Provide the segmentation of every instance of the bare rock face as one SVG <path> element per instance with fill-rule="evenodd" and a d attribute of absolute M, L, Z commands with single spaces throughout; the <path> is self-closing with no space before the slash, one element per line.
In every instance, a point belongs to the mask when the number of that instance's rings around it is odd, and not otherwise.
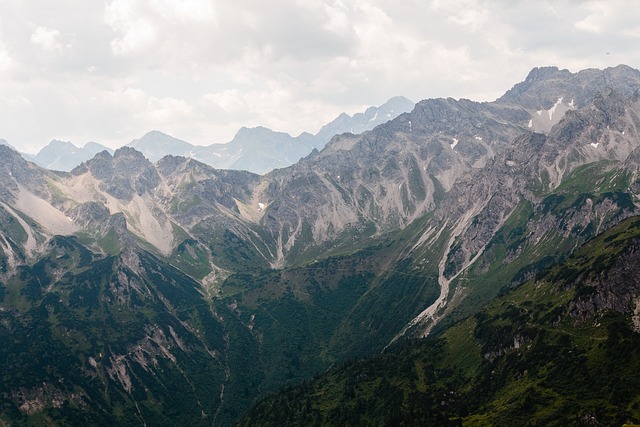
<path fill-rule="evenodd" d="M 115 151 L 113 157 L 106 151 L 99 153 L 96 157 L 73 170 L 72 174 L 79 175 L 88 171 L 97 179 L 102 181 L 102 188 L 108 193 L 122 200 L 130 200 L 136 194 L 141 196 L 145 193 L 150 192 L 158 185 L 160 181 L 158 173 L 149 160 L 145 158 L 143 154 L 130 147 L 124 147 Z"/>
<path fill-rule="evenodd" d="M 2 191 L 13 195 L 19 182 L 61 210 L 85 229 L 102 220 L 99 203 L 112 214 L 126 212 L 132 230 L 145 240 L 160 232 L 169 233 L 171 222 L 189 232 L 210 236 L 210 231 L 228 229 L 247 238 L 262 241 L 264 261 L 283 266 L 292 250 L 298 257 L 317 245 L 340 245 L 361 237 L 375 237 L 401 229 L 428 213 L 433 213 L 434 227 L 456 227 L 456 253 L 450 257 L 452 275 L 485 246 L 522 198 L 538 204 L 530 183 L 537 182 L 544 191 L 555 189 L 569 172 L 582 165 L 603 160 L 633 163 L 640 123 L 640 110 L 637 91 L 640 86 L 640 73 L 625 66 L 604 70 L 588 70 L 575 74 L 552 67 L 537 69 L 495 102 L 479 103 L 463 99 L 436 99 L 419 102 L 413 110 L 360 135 L 344 134 L 333 138 L 321 152 L 316 151 L 289 168 L 277 170 L 263 177 L 246 172 L 217 170 L 188 158 L 168 156 L 153 164 L 135 149 L 126 146 L 111 155 L 105 150 L 67 175 L 57 175 L 53 180 L 63 187 L 89 173 L 97 182 L 98 190 L 118 200 L 117 204 L 104 198 L 75 200 L 74 191 L 60 190 L 67 196 L 52 193 L 44 183 L 46 174 L 18 158 L 7 146 L 0 147 L 7 154 L 2 157 L 7 182 Z M 162 239 L 164 253 L 179 242 L 169 235 Z M 542 132 L 536 126 L 545 118 L 548 131 Z"/>
<path fill-rule="evenodd" d="M 567 315 L 582 321 L 592 318 L 597 314 L 609 310 L 623 314 L 630 314 L 637 318 L 640 293 L 640 239 L 636 239 L 633 243 L 629 245 L 623 254 L 618 255 L 613 263 L 604 271 L 595 271 L 577 281 L 578 295 L 567 307 Z M 595 265 L 608 263 L 612 261 L 603 253 L 600 258 L 595 259 Z"/>
<path fill-rule="evenodd" d="M 79 205 L 70 212 L 71 217 L 84 228 L 96 226 L 105 222 L 109 218 L 110 214 L 109 210 L 102 204 L 98 202 L 87 202 Z"/>
<path fill-rule="evenodd" d="M 289 252 L 299 257 L 315 246 L 346 244 L 362 237 L 374 237 L 399 230 L 428 213 L 433 213 L 433 227 L 454 227 L 457 241 L 450 262 L 450 274 L 454 274 L 485 246 L 522 198 L 538 204 L 531 183 L 537 181 L 544 192 L 556 188 L 569 172 L 585 164 L 601 161 L 632 162 L 636 152 L 640 110 L 637 91 L 640 86 L 640 72 L 622 66 L 605 70 L 588 70 L 575 74 L 555 68 L 534 69 L 526 79 L 493 103 L 479 103 L 467 100 L 439 99 L 420 101 L 413 110 L 360 135 L 345 134 L 335 137 L 321 152 L 316 151 L 289 168 L 277 170 L 263 177 L 246 172 L 217 170 L 188 158 L 168 156 L 153 164 L 132 147 L 125 147 L 112 154 L 102 152 L 67 175 L 59 174 L 53 179 L 63 195 L 47 190 L 45 172 L 36 170 L 4 145 L 3 161 L 6 183 L 2 191 L 12 195 L 20 182 L 86 229 L 106 219 L 100 215 L 124 212 L 135 234 L 148 240 L 161 233 L 164 254 L 178 243 L 170 230 L 172 222 L 187 232 L 194 230 L 204 239 L 214 231 L 228 229 L 265 247 L 261 256 L 274 265 L 286 265 Z M 78 181 L 88 173 L 97 183 L 97 189 L 117 200 L 112 202 L 104 198 L 76 200 Z M 536 124 L 547 116 L 548 132 L 536 132 Z M 67 191 L 65 185 L 77 186 Z"/>
<path fill-rule="evenodd" d="M 20 185 L 40 195 L 45 195 L 45 181 L 44 176 L 47 174 L 35 165 L 24 160 L 18 152 L 6 145 L 0 144 L 0 198 L 12 201 L 18 189 L 19 184 Z"/>
<path fill-rule="evenodd" d="M 548 110 L 556 103 L 558 98 L 562 97 L 569 103 L 571 99 L 577 108 L 583 107 L 590 103 L 595 96 L 605 89 L 610 89 L 625 96 L 632 95 L 640 82 L 638 71 L 625 65 L 619 66 L 602 70 L 594 69 L 587 69 L 574 74 L 566 70 L 560 70 L 556 67 L 546 67 L 534 68 L 523 82 L 517 84 L 496 101 L 500 103 L 517 104 L 533 111 L 538 110 Z"/>
<path fill-rule="evenodd" d="M 432 210 L 439 222 L 457 223 L 462 219 L 476 222 L 468 232 L 463 230 L 459 238 L 463 249 L 456 254 L 462 264 L 484 246 L 522 198 L 538 203 L 538 199 L 531 191 L 531 183 L 539 180 L 547 192 L 556 188 L 569 172 L 582 165 L 603 160 L 625 162 L 637 144 L 638 105 L 634 93 L 640 85 L 640 74 L 626 66 L 598 73 L 586 72 L 575 74 L 555 69 L 534 70 L 527 80 L 494 103 L 477 103 L 467 100 L 439 99 L 419 102 L 412 112 L 401 116 L 386 125 L 358 136 L 345 135 L 334 138 L 322 152 L 310 156 L 291 168 L 268 176 L 278 183 L 270 187 L 275 201 L 263 223 L 274 237 L 285 242 L 284 252 L 299 243 L 304 229 L 314 242 L 336 239 L 341 233 L 354 229 L 372 229 L 365 224 L 374 224 L 374 235 L 403 227 Z M 533 132 L 528 120 L 546 114 L 551 121 L 548 134 Z M 611 85 L 617 89 L 604 88 L 595 84 L 602 75 L 620 77 Z M 559 104 L 554 107 L 561 97 L 570 105 L 560 114 Z"/>

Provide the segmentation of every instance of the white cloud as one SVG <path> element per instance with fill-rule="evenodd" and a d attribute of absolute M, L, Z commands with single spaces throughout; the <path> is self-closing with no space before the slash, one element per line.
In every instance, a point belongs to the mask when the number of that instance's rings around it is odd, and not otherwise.
<path fill-rule="evenodd" d="M 159 129 L 196 144 L 228 141 L 239 127 L 261 125 L 295 134 L 305 130 L 313 132 L 343 111 L 351 114 L 368 105 L 379 104 L 398 94 L 417 100 L 429 97 L 446 96 L 493 100 L 523 78 L 533 66 L 554 65 L 574 71 L 589 67 L 603 67 L 626 63 L 636 68 L 640 66 L 640 28 L 630 0 L 585 1 L 565 0 L 403 0 L 271 0 L 267 3 L 250 0 L 107 0 L 103 2 L 56 2 L 34 0 L 0 2 L 0 68 L 2 97 L 0 117 L 12 117 L 0 123 L 0 136 L 15 145 L 45 144 L 52 138 L 68 139 L 80 144 L 89 140 L 121 146 L 151 129 Z"/>
<path fill-rule="evenodd" d="M 0 72 L 4 72 L 9 70 L 12 66 L 13 65 L 13 61 L 8 52 L 2 45 L 0 42 Z"/>
<path fill-rule="evenodd" d="M 574 25 L 577 29 L 598 34 L 602 33 L 607 20 L 609 9 L 606 3 L 596 1 L 586 2 L 582 7 L 588 11 L 588 15 L 581 20 L 576 22 Z"/>
<path fill-rule="evenodd" d="M 637 28 L 638 14 L 634 13 L 638 6 L 626 0 L 592 0 L 580 3 L 576 9 L 581 18 L 574 23 L 574 27 L 579 30 L 608 38 L 621 34 L 623 35 L 632 33 L 633 28 Z"/>
<path fill-rule="evenodd" d="M 322 27 L 339 35 L 345 35 L 351 33 L 351 27 L 348 15 L 348 7 L 341 1 L 336 1 L 330 4 L 322 4 L 323 13 L 326 15 L 326 20 Z"/>
<path fill-rule="evenodd" d="M 163 45 L 172 45 L 176 42 L 185 48 L 187 39 L 192 36 L 193 26 L 211 25 L 213 29 L 216 25 L 216 16 L 212 1 L 207 0 L 114 0 L 105 5 L 104 20 L 116 35 L 111 42 L 112 52 L 117 55 L 140 54 L 148 55 L 152 52 L 163 51 Z"/>
<path fill-rule="evenodd" d="M 628 28 L 630 29 L 625 29 L 623 33 L 624 35 L 633 38 L 640 38 L 640 26 L 636 26 L 638 27 Z"/>
<path fill-rule="evenodd" d="M 230 89 L 215 93 L 211 93 L 205 94 L 202 98 L 204 105 L 212 105 L 222 110 L 227 113 L 238 113 L 247 109 L 248 107 L 243 98 L 243 93 L 237 89 Z"/>
<path fill-rule="evenodd" d="M 158 126 L 166 125 L 176 121 L 182 121 L 186 118 L 193 112 L 193 108 L 186 101 L 169 97 L 160 98 L 152 96 L 147 99 L 147 108 L 136 115 L 145 122 L 152 123 Z"/>
<path fill-rule="evenodd" d="M 152 0 L 150 3 L 152 9 L 167 20 L 177 19 L 188 22 L 191 21 L 212 23 L 215 22 L 215 13 L 213 3 L 208 0 L 183 0 L 179 1 L 171 0 Z"/>
<path fill-rule="evenodd" d="M 31 43 L 36 45 L 47 51 L 58 52 L 62 50 L 62 47 L 59 40 L 60 36 L 60 32 L 57 30 L 44 27 L 41 26 L 36 28 L 32 35 L 30 39 Z"/>
<path fill-rule="evenodd" d="M 142 14 L 140 9 L 142 5 L 140 1 L 136 0 L 116 0 L 105 6 L 105 21 L 114 31 L 121 35 L 111 40 L 111 47 L 115 55 L 125 55 L 152 44 L 156 37 L 156 31 L 150 19 Z"/>
<path fill-rule="evenodd" d="M 473 32 L 480 30 L 489 21 L 489 11 L 485 8 L 476 0 L 435 0 L 430 4 L 433 10 L 444 14 L 449 22 L 456 24 Z"/>
<path fill-rule="evenodd" d="M 13 110 L 18 110 L 28 108 L 32 108 L 31 101 L 27 98 L 18 94 L 17 96 L 2 97 L 0 100 L 2 107 Z"/>

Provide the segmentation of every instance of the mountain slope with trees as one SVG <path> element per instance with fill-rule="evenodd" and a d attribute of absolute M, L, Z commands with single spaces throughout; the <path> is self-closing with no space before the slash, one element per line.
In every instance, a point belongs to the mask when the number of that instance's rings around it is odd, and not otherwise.
<path fill-rule="evenodd" d="M 478 313 L 446 330 L 439 337 L 400 344 L 381 355 L 361 360 L 353 360 L 301 384 L 270 396 L 251 409 L 240 425 L 497 425 L 621 425 L 640 421 L 640 246 L 640 217 L 632 217 L 587 243 L 562 263 L 550 267 L 525 283 L 510 289 Z"/>

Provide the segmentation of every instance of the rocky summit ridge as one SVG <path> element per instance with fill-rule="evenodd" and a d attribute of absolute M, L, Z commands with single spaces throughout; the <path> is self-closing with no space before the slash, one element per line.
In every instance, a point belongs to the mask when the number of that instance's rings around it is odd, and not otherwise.
<path fill-rule="evenodd" d="M 26 354 L 41 348 L 18 345 L 16 332 L 40 331 L 43 343 L 56 349 L 46 366 L 71 366 L 79 372 L 63 388 L 59 382 L 65 375 L 55 370 L 30 374 L 26 385 L 17 380 L 4 385 L 7 410 L 0 419 L 57 415 L 75 423 L 89 415 L 100 422 L 172 422 L 171 413 L 159 408 L 175 405 L 195 423 L 231 422 L 259 395 L 287 382 L 302 379 L 350 357 L 374 353 L 402 339 L 436 334 L 491 301 L 501 289 L 529 278 L 624 219 L 639 213 L 640 172 L 640 71 L 622 66 L 574 73 L 551 67 L 537 69 L 497 101 L 481 103 L 463 99 L 432 99 L 419 102 L 413 110 L 361 134 L 343 133 L 291 166 L 264 174 L 218 169 L 188 157 L 170 155 L 153 162 L 131 146 L 99 154 L 69 172 L 52 172 L 27 161 L 9 147 L 0 144 L 0 303 L 1 333 Z M 170 383 L 185 388 L 185 401 L 171 403 Z M 99 338 L 101 321 L 111 325 L 105 339 Z M 5 349 L 8 364 L 18 356 Z M 204 378 L 197 364 L 210 366 Z M 133 409 L 132 415 L 123 415 L 122 408 Z"/>

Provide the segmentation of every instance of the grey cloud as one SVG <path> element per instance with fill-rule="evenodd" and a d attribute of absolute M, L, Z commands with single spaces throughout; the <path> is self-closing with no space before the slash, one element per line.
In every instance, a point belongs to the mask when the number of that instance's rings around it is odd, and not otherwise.
<path fill-rule="evenodd" d="M 347 0 L 275 0 L 267 3 L 250 0 L 188 0 L 178 3 L 165 0 L 112 0 L 93 2 L 33 0 L 29 1 L 7 0 L 0 3 L 0 60 L 1 64 L 0 137 L 17 146 L 42 146 L 52 138 L 71 139 L 79 145 L 89 140 L 117 145 L 157 128 L 194 143 L 224 142 L 242 125 L 263 125 L 292 133 L 312 131 L 344 110 L 350 114 L 368 105 L 379 104 L 396 94 L 415 99 L 444 96 L 491 100 L 525 77 L 533 66 L 550 65 L 573 69 L 624 64 L 640 67 L 640 24 L 629 0 L 611 0 L 598 2 L 511 0 Z M 135 39 L 138 23 L 147 24 L 149 32 Z M 108 15 L 111 6 L 124 15 Z M 55 43 L 46 50 L 49 35 Z M 198 17 L 197 10 L 208 12 Z"/>

